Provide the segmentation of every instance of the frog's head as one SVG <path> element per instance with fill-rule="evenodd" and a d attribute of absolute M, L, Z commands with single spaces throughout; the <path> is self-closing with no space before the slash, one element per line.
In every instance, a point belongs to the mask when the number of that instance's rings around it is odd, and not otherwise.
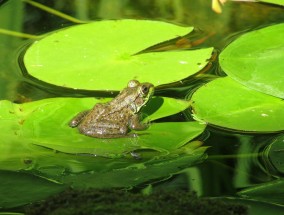
<path fill-rule="evenodd" d="M 136 98 L 135 99 L 133 104 L 132 105 L 132 109 L 133 109 L 135 113 L 139 112 L 142 107 L 149 101 L 152 96 L 154 92 L 154 88 L 153 84 L 147 82 L 143 83 L 140 83 L 140 82 L 136 80 L 132 80 L 128 83 L 128 87 L 135 89 Z M 133 107 L 134 106 L 136 107 Z"/>

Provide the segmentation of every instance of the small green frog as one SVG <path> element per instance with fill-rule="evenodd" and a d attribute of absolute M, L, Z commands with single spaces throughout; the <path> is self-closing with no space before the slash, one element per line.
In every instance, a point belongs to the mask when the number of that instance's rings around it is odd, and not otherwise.
<path fill-rule="evenodd" d="M 141 124 L 139 114 L 140 110 L 149 100 L 152 96 L 154 91 L 154 86 L 150 83 L 141 83 L 136 80 L 132 80 L 128 82 L 128 86 L 121 91 L 118 96 L 109 102 L 105 103 L 99 103 L 94 106 L 93 109 L 81 112 L 74 117 L 69 123 L 69 127 L 78 127 L 79 132 L 88 136 L 100 138 L 110 138 L 125 137 L 130 130 L 143 130 L 147 128 L 147 124 Z"/>

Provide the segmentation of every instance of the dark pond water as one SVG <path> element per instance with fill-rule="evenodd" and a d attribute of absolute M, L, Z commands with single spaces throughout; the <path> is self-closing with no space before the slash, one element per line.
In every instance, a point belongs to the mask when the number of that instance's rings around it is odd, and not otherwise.
<path fill-rule="evenodd" d="M 86 0 L 78 1 L 63 0 L 59 1 L 41 1 L 42 4 L 79 19 L 86 20 L 121 19 L 127 18 L 159 20 L 182 25 L 193 26 L 198 30 L 193 34 L 189 34 L 188 38 L 202 38 L 206 35 L 214 33 L 204 41 L 192 48 L 214 47 L 216 55 L 228 44 L 238 36 L 248 31 L 284 21 L 283 8 L 263 3 L 235 2 L 228 2 L 223 7 L 223 11 L 220 15 L 211 10 L 211 1 L 205 0 L 196 1 L 192 0 L 147 1 L 143 0 L 131 1 L 124 0 L 112 1 L 90 1 Z M 276 170 L 265 152 L 268 146 L 278 134 L 257 134 L 239 133 L 220 129 L 209 126 L 199 140 L 204 141 L 203 146 L 210 146 L 207 150 L 208 158 L 204 161 L 190 167 L 181 169 L 178 173 L 171 177 L 165 177 L 161 180 L 151 180 L 153 187 L 168 190 L 195 190 L 199 196 L 219 197 L 224 196 L 235 196 L 238 191 L 251 186 L 268 182 L 281 177 L 281 172 Z M 24 76 L 19 63 L 21 59 L 20 55 L 30 41 L 26 39 L 0 32 L 0 99 L 20 103 L 53 97 L 112 96 L 112 93 L 100 92 L 92 92 L 61 89 L 37 82 Z M 0 1 L 0 28 L 33 35 L 38 35 L 73 25 L 74 23 L 42 10 L 32 5 L 16 0 Z M 208 79 L 191 77 L 186 79 L 182 85 L 174 84 L 157 88 L 156 95 L 168 96 L 178 98 L 185 98 L 188 93 Z M 217 58 L 214 58 L 209 67 L 204 68 L 204 74 L 224 75 L 218 65 Z M 184 121 L 187 117 L 179 114 L 168 119 L 174 121 Z M 53 155 L 53 159 L 67 159 L 62 155 Z M 13 149 L 5 153 L 6 157 L 13 156 Z M 147 181 L 135 188 L 139 189 L 146 187 Z M 93 157 L 96 161 L 105 162 L 102 158 Z M 2 176 L 7 177 L 7 172 L 1 171 Z M 29 163 L 29 159 L 23 157 L 25 163 Z M 14 177 L 26 177 L 17 173 Z M 78 176 L 78 180 L 84 180 L 84 177 Z M 85 162 L 91 162 L 87 158 Z M 114 164 L 108 161 L 110 166 Z M 130 161 L 120 161 L 121 163 Z M 55 167 L 54 171 L 59 171 Z"/>

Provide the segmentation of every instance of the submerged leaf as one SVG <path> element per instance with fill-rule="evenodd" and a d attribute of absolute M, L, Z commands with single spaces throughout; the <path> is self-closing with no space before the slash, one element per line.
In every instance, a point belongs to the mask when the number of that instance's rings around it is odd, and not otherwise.
<path fill-rule="evenodd" d="M 204 154 L 206 147 L 200 147 L 200 143 L 199 145 L 194 142 L 186 145 L 179 150 L 175 150 L 165 156 L 157 154 L 151 160 L 144 162 L 132 162 L 132 164 L 124 167 L 125 168 L 116 169 L 112 171 L 107 171 L 95 172 L 91 171 L 84 174 L 79 174 L 67 175 L 62 177 L 62 181 L 65 183 L 71 183 L 76 187 L 84 188 L 85 187 L 101 188 L 116 187 L 127 187 L 136 186 L 143 183 L 154 180 L 162 180 L 180 172 L 181 169 L 189 167 L 198 164 L 206 159 L 206 154 Z"/>
<path fill-rule="evenodd" d="M 284 56 L 284 40 L 278 35 L 284 35 L 284 24 L 278 24 L 258 30 L 250 32 L 237 39 L 227 47 L 225 49 L 220 55 L 220 64 L 222 68 L 230 77 L 248 87 L 273 96 L 284 98 L 284 66 L 283 62 Z"/>
<path fill-rule="evenodd" d="M 67 188 L 65 185 L 57 184 L 39 177 L 28 174 L 15 172 L 5 171 L 0 171 L 0 191 L 1 189 L 0 198 L 0 209 L 7 208 L 11 208 L 24 205 L 32 202 L 39 201 L 45 199 L 50 196 L 60 192 Z"/>
<path fill-rule="evenodd" d="M 205 151 L 207 147 L 201 147 L 202 142 L 197 141 L 189 143 L 182 147 L 177 149 L 173 149 L 168 152 L 159 152 L 152 150 L 139 150 L 135 152 L 138 159 L 126 154 L 122 157 L 114 159 L 106 158 L 89 154 L 82 154 L 78 153 L 72 154 L 56 152 L 45 147 L 35 146 L 30 139 L 23 139 L 16 138 L 12 139 L 6 136 L 6 141 L 0 143 L 0 170 L 5 170 L 27 172 L 38 175 L 55 182 L 55 181 L 77 187 L 93 187 L 98 188 L 125 187 L 134 186 L 149 180 L 155 180 L 168 177 L 173 174 L 179 172 L 182 167 L 186 168 L 203 161 L 206 157 Z M 27 184 L 33 184 L 33 180 L 24 182 Z M 16 189 L 22 189 L 17 187 L 17 182 L 12 186 Z M 15 202 L 21 202 L 22 198 L 19 197 Z M 11 179 L 11 185 L 13 180 Z"/>
<path fill-rule="evenodd" d="M 284 187 L 284 181 L 283 179 L 280 179 L 269 182 L 249 188 L 245 189 L 238 193 L 239 195 L 244 196 L 247 198 L 263 201 L 269 203 L 279 204 L 283 206 L 284 204 L 284 195 L 283 191 Z"/>
<path fill-rule="evenodd" d="M 194 114 L 200 119 L 210 124 L 226 128 L 244 131 L 267 132 L 272 132 L 284 130 L 284 100 L 249 89 L 228 77 L 224 78 L 219 78 L 206 84 L 198 89 L 192 96 L 192 106 Z"/>
<path fill-rule="evenodd" d="M 100 21 L 76 26 L 54 32 L 31 45 L 26 51 L 24 58 L 24 63 L 28 73 L 35 78 L 48 83 L 56 85 L 70 88 L 92 90 L 121 90 L 127 82 L 132 79 L 136 79 L 142 82 L 150 82 L 156 86 L 181 80 L 199 71 L 207 64 L 207 60 L 211 55 L 213 49 L 211 48 L 189 51 L 156 52 L 152 53 L 136 54 L 137 52 L 156 44 L 179 36 L 183 36 L 194 29 L 190 27 L 183 27 L 163 22 L 142 20 L 121 20 L 117 21 Z"/>

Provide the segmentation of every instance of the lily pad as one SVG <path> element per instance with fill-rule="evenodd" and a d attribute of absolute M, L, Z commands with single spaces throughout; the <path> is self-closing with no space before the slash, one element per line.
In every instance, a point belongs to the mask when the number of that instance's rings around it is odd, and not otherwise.
<path fill-rule="evenodd" d="M 202 147 L 199 141 L 188 143 L 190 140 L 197 136 L 205 129 L 205 125 L 201 125 L 197 122 L 169 123 L 152 123 L 149 129 L 139 132 L 137 138 L 124 138 L 105 140 L 88 137 L 78 133 L 77 129 L 70 128 L 67 123 L 72 117 L 80 111 L 91 108 L 95 103 L 107 101 L 91 98 L 53 98 L 22 104 L 15 104 L 8 101 L 1 101 L 0 118 L 7 123 L 0 125 L 5 132 L 0 132 L 0 138 L 4 141 L 0 142 L 0 170 L 23 171 L 40 176 L 52 182 L 79 187 L 92 187 L 101 188 L 134 186 L 152 180 L 161 180 L 180 171 L 181 166 L 188 167 L 204 160 L 206 147 Z M 154 97 L 143 112 L 148 116 L 146 120 L 154 119 L 179 112 L 187 108 L 191 102 L 168 98 Z M 126 153 L 134 150 L 141 157 L 138 161 Z M 21 203 L 26 198 L 20 198 L 17 202 Z M 127 180 L 122 180 L 127 175 Z M 18 189 L 15 183 L 15 190 Z"/>
<path fill-rule="evenodd" d="M 189 51 L 154 52 L 153 53 L 135 54 L 149 47 L 156 44 L 179 36 L 183 36 L 194 29 L 191 27 L 184 27 L 158 21 L 136 20 L 121 20 L 117 21 L 100 21 L 79 25 L 50 33 L 44 38 L 33 43 L 26 51 L 24 58 L 24 64 L 29 75 L 42 81 L 55 85 L 69 88 L 91 90 L 121 90 L 127 82 L 132 79 L 136 79 L 142 82 L 152 82 L 155 86 L 181 80 L 199 71 L 207 64 L 207 60 L 211 55 L 213 49 L 211 48 Z"/>
<path fill-rule="evenodd" d="M 274 132 L 284 130 L 284 100 L 264 94 L 246 87 L 233 80 L 229 77 L 224 78 L 219 78 L 206 84 L 198 89 L 192 96 L 192 106 L 194 115 L 199 119 L 213 125 L 236 130 L 256 132 Z"/>
<path fill-rule="evenodd" d="M 118 156 L 139 149 L 153 149 L 159 151 L 166 151 L 175 149 L 183 145 L 203 132 L 205 126 L 200 124 L 197 122 L 189 122 L 185 123 L 156 123 L 150 126 L 150 128 L 145 131 L 138 132 L 138 137 L 129 138 L 109 139 L 102 140 L 84 136 L 80 134 L 74 129 L 70 133 L 70 128 L 65 126 L 66 130 L 62 128 L 62 132 L 53 133 L 53 136 L 47 137 L 45 134 L 36 136 L 32 138 L 34 144 L 40 145 L 46 147 L 67 153 L 85 153 L 110 157 Z M 50 127 L 44 126 L 40 124 L 38 131 L 43 132 L 50 133 Z M 68 129 L 69 129 L 68 135 L 62 133 Z M 175 132 L 168 132 L 173 130 Z"/>
<path fill-rule="evenodd" d="M 138 149 L 146 148 L 161 151 L 165 151 L 175 149 L 183 145 L 203 132 L 205 125 L 202 125 L 197 122 L 186 122 L 180 123 L 176 122 L 160 123 L 153 123 L 150 128 L 144 131 L 135 132 L 139 136 L 131 138 L 130 137 L 114 139 L 105 139 L 93 138 L 80 134 L 76 128 L 72 129 L 68 125 L 69 120 L 80 111 L 92 108 L 98 102 L 104 102 L 104 100 L 99 100 L 91 98 L 85 98 L 81 99 L 75 98 L 56 98 L 27 103 L 21 105 L 15 104 L 11 105 L 9 101 L 1 101 L 3 107 L 7 106 L 0 115 L 2 119 L 6 120 L 11 124 L 2 124 L 0 125 L 5 131 L 5 138 L 9 132 L 12 138 L 16 137 L 29 139 L 34 144 L 50 148 L 68 153 L 86 153 L 110 157 L 120 155 Z M 176 99 L 156 97 L 152 99 L 153 105 L 150 100 L 148 111 L 150 111 L 146 120 L 151 120 L 177 113 L 185 109 L 189 106 L 189 101 L 175 100 Z M 10 119 L 12 116 L 16 115 L 18 117 Z"/>
<path fill-rule="evenodd" d="M 272 4 L 276 4 L 284 6 L 284 0 L 259 0 L 262 2 L 271 3 Z"/>
<path fill-rule="evenodd" d="M 284 24 L 279 24 L 268 27 L 245 34 L 237 39 L 226 48 L 220 55 L 220 64 L 222 68 L 230 77 L 248 87 L 273 96 L 284 98 L 284 66 L 283 62 L 284 56 L 284 40 L 279 35 L 284 35 Z"/>

